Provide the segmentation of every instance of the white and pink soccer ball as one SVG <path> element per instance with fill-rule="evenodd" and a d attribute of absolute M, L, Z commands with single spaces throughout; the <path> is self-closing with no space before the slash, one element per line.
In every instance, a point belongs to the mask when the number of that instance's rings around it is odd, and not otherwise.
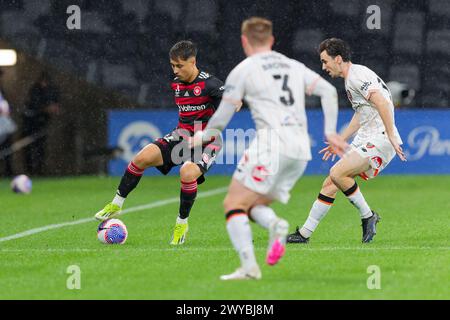
<path fill-rule="evenodd" d="M 127 229 L 125 225 L 121 220 L 117 219 L 110 219 L 105 221 L 104 221 L 98 226 L 97 235 L 100 242 L 107 244 L 125 244 L 128 234 Z"/>
<path fill-rule="evenodd" d="M 31 193 L 32 187 L 32 183 L 31 179 L 27 176 L 22 174 L 22 175 L 15 176 L 11 182 L 11 189 L 16 193 L 24 194 L 28 194 Z"/>

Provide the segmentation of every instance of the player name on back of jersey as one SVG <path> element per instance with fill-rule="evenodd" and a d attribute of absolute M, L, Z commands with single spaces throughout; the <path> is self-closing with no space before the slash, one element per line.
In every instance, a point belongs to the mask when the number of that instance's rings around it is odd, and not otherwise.
<path fill-rule="evenodd" d="M 267 63 L 263 63 L 262 67 L 264 71 L 275 69 L 290 69 L 291 67 L 290 65 L 282 61 L 280 61 L 281 59 L 282 58 L 274 54 L 272 54 L 267 56 L 261 57 L 263 60 L 267 60 Z M 280 60 L 278 61 L 272 61 L 274 60 Z"/>
<path fill-rule="evenodd" d="M 281 62 L 270 62 L 272 63 L 264 64 L 262 66 L 264 71 L 275 69 L 290 69 L 290 67 L 288 64 Z"/>

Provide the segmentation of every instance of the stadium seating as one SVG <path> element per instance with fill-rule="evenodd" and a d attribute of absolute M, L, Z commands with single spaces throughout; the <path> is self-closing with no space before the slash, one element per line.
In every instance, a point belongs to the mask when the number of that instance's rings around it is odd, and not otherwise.
<path fill-rule="evenodd" d="M 45 15 L 49 13 L 51 9 L 51 5 L 50 0 L 27 0 L 23 2 L 24 10 L 24 15 L 33 20 L 34 20 L 41 15 Z"/>
<path fill-rule="evenodd" d="M 148 5 L 150 1 L 144 0 L 130 0 L 126 1 L 123 1 L 123 11 L 126 12 L 133 12 L 136 16 L 138 20 L 139 21 L 143 21 L 148 13 L 149 9 Z"/>
<path fill-rule="evenodd" d="M 395 27 L 393 44 L 393 48 L 395 53 L 410 55 L 421 55 L 423 47 L 423 32 L 425 20 L 425 14 L 421 12 L 412 12 L 401 12 L 396 15 Z"/>
<path fill-rule="evenodd" d="M 3 36 L 8 36 L 13 37 L 17 34 L 30 33 L 37 34 L 36 29 L 32 25 L 32 21 L 29 17 L 24 15 L 22 11 L 1 11 L 1 30 Z"/>
<path fill-rule="evenodd" d="M 344 16 L 357 19 L 359 17 L 361 1 L 357 0 L 348 0 L 344 1 L 336 0 L 331 0 L 330 2 L 330 6 L 332 10 L 333 13 L 338 16 Z"/>
<path fill-rule="evenodd" d="M 436 54 L 441 56 L 443 55 L 449 57 L 450 55 L 450 28 L 446 29 L 436 30 L 430 30 L 427 35 L 426 40 L 427 54 Z"/>
<path fill-rule="evenodd" d="M 273 19 L 276 37 L 275 49 L 300 60 L 320 72 L 320 63 L 317 58 L 316 48 L 323 39 L 333 36 L 345 38 L 353 48 L 353 60 L 357 63 L 367 64 L 386 81 L 397 80 L 408 84 L 418 91 L 413 105 L 423 106 L 443 105 L 448 99 L 449 75 L 446 71 L 430 75 L 429 70 L 437 62 L 448 65 L 450 53 L 450 2 L 446 0 L 418 0 L 404 1 L 382 0 L 323 0 L 307 1 L 263 0 L 259 1 L 243 0 L 238 3 L 222 0 L 179 1 L 175 0 L 82 0 L 77 2 L 82 11 L 82 29 L 74 32 L 64 27 L 67 17 L 66 8 L 74 2 L 67 0 L 0 0 L 0 36 L 25 52 L 97 85 L 118 90 L 143 107 L 163 106 L 171 107 L 173 102 L 169 92 L 164 89 L 171 76 L 167 53 L 173 43 L 181 39 L 191 39 L 199 43 L 199 66 L 225 80 L 229 70 L 244 58 L 238 36 L 242 19 L 254 15 L 260 15 Z M 381 13 L 381 30 L 369 30 L 366 24 L 368 5 L 379 5 Z M 308 104 L 317 105 L 317 99 L 308 98 Z M 348 107 L 347 102 L 340 91 L 341 103 Z M 335 85 L 342 91 L 342 83 L 338 81 Z M 109 79 L 116 73 L 117 79 Z"/>
<path fill-rule="evenodd" d="M 430 14 L 433 16 L 439 16 L 446 17 L 448 20 L 450 17 L 450 7 L 447 0 L 429 0 L 429 5 L 428 9 Z"/>
<path fill-rule="evenodd" d="M 407 84 L 411 89 L 419 90 L 421 85 L 420 82 L 420 73 L 418 65 L 392 65 L 389 72 L 389 79 L 394 79 L 397 81 Z"/>
<path fill-rule="evenodd" d="M 314 29 L 307 29 L 299 28 L 296 32 L 292 43 L 293 45 L 293 50 L 296 52 L 302 52 L 309 53 L 317 55 L 318 44 L 325 39 L 323 34 L 320 30 Z"/>
<path fill-rule="evenodd" d="M 7 10 L 22 10 L 24 7 L 23 2 L 25 1 L 21 0 L 14 1 L 4 0 L 0 0 L 0 12 L 3 12 Z"/>

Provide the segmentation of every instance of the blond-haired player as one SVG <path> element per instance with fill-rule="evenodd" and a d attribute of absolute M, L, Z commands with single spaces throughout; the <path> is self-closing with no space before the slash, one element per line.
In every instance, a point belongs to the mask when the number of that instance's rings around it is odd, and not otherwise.
<path fill-rule="evenodd" d="M 221 276 L 221 280 L 261 279 L 261 272 L 255 257 L 249 218 L 269 230 L 269 244 L 265 261 L 270 265 L 275 265 L 284 254 L 288 225 L 287 221 L 278 217 L 269 205 L 276 200 L 287 204 L 291 189 L 303 173 L 311 156 L 305 109 L 305 93 L 320 96 L 325 118 L 325 134 L 332 146 L 341 150 L 347 145 L 335 134 L 338 110 L 337 93 L 333 86 L 303 64 L 272 50 L 274 40 L 271 21 L 262 18 L 254 17 L 243 22 L 241 32 L 241 43 L 247 58 L 233 69 L 226 80 L 224 93 L 218 109 L 203 132 L 198 132 L 194 137 L 193 145 L 198 145 L 219 134 L 226 126 L 244 98 L 247 102 L 256 125 L 257 132 L 256 136 L 240 161 L 234 174 L 224 204 L 228 232 L 233 245 L 239 255 L 241 264 L 236 271 L 228 275 Z"/>

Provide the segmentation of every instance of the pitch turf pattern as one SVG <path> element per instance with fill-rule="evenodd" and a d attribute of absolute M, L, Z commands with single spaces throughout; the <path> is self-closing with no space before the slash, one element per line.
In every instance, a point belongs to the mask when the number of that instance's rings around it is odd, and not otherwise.
<path fill-rule="evenodd" d="M 159 205 L 142 210 L 132 211 L 120 217 L 128 227 L 129 235 L 126 245 L 103 245 L 96 238 L 97 222 L 88 220 L 19 238 L 0 242 L 0 299 L 423 299 L 450 299 L 450 208 L 449 193 L 450 177 L 412 176 L 383 176 L 368 183 L 360 182 L 361 189 L 374 210 L 382 216 L 374 242 L 365 246 L 360 243 L 361 231 L 359 215 L 343 196 L 339 195 L 334 206 L 314 235 L 309 245 L 288 245 L 286 254 L 277 266 L 271 267 L 264 264 L 268 234 L 257 225 L 252 226 L 258 261 L 262 267 L 263 278 L 259 281 L 233 282 L 220 282 L 219 275 L 233 272 L 238 265 L 238 259 L 227 236 L 222 210 L 223 190 L 199 199 L 193 207 L 186 244 L 177 248 L 169 245 L 178 207 L 179 186 L 178 177 L 161 177 L 143 178 L 141 185 L 128 197 L 126 208 L 159 201 Z M 12 194 L 7 181 L 0 182 L 0 190 L 2 209 L 0 239 L 31 229 L 89 218 L 111 200 L 120 178 L 83 177 L 67 179 L 34 179 L 32 195 L 25 196 Z M 289 205 L 275 204 L 274 209 L 291 223 L 290 230 L 303 223 L 311 205 L 318 193 L 323 177 L 304 177 L 296 186 Z M 65 284 L 70 275 L 66 268 L 77 264 L 81 270 L 81 290 L 68 290 Z M 367 268 L 372 265 L 380 266 L 381 274 L 381 289 L 369 290 Z M 200 193 L 229 185 L 229 177 L 209 177 L 207 183 L 199 187 Z"/>

